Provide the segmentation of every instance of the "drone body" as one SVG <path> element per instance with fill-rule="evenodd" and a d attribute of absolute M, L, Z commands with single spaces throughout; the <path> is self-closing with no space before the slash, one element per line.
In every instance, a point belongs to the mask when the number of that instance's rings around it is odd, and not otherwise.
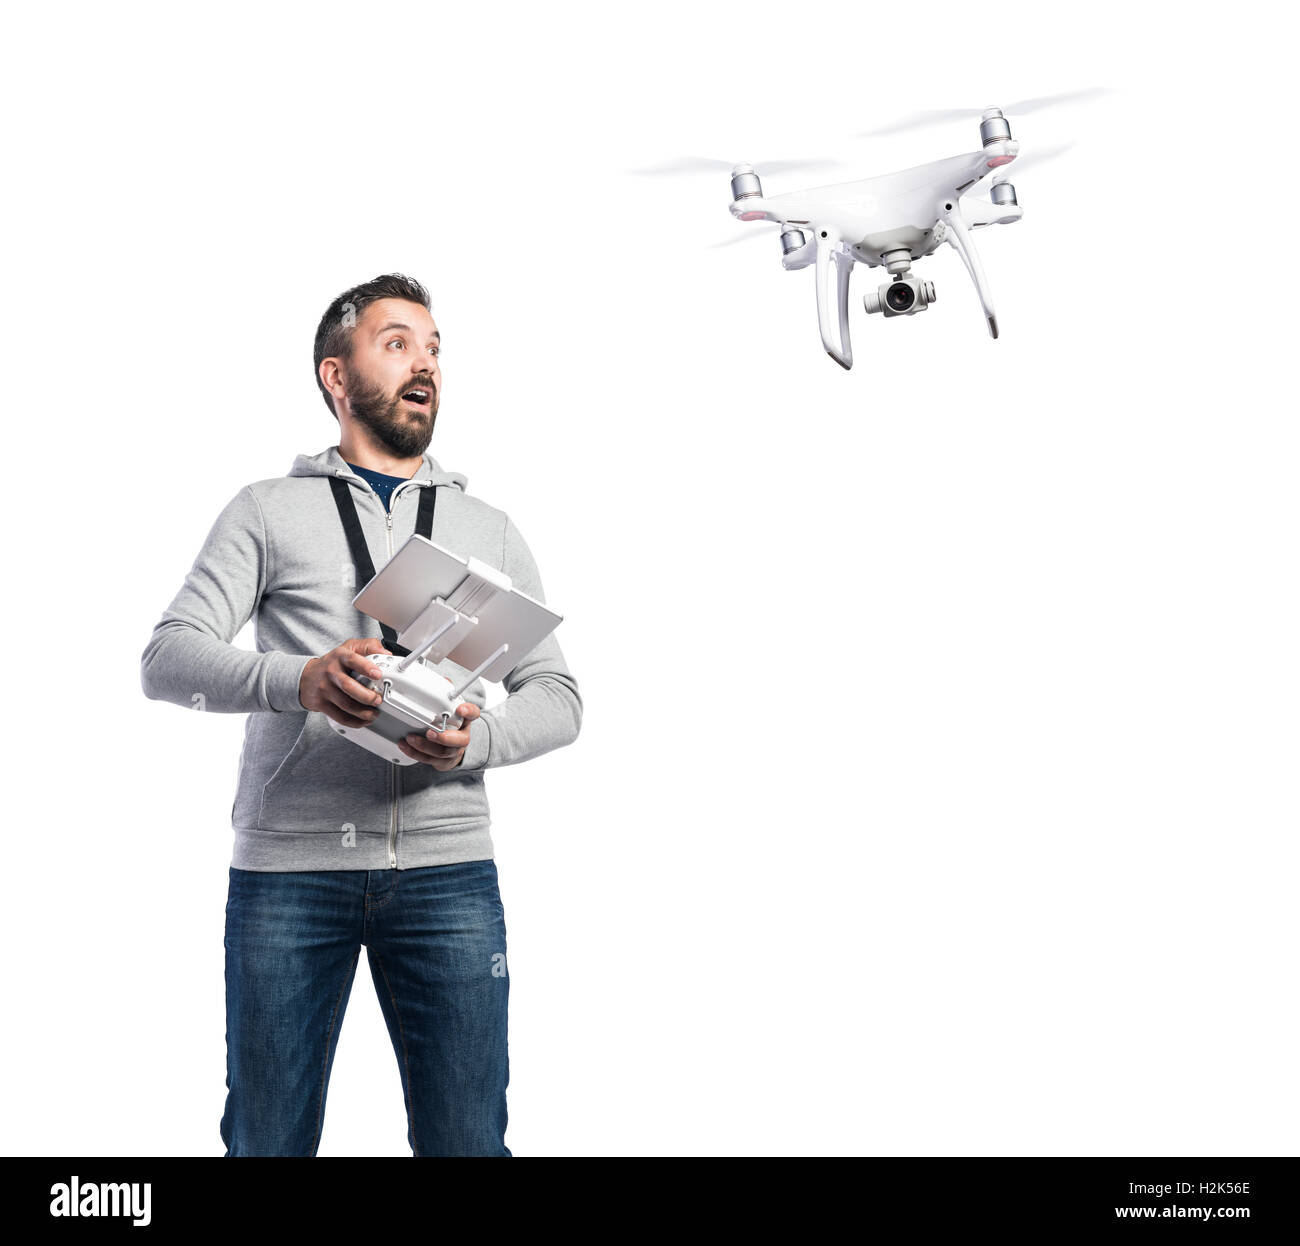
<path fill-rule="evenodd" d="M 1012 162 L 1020 150 L 1000 109 L 988 109 L 980 122 L 983 149 L 878 177 L 765 198 L 754 167 L 741 164 L 732 171 L 732 214 L 743 221 L 764 220 L 780 224 L 784 267 L 789 271 L 815 264 L 819 323 L 824 349 L 847 370 L 853 365 L 848 323 L 848 280 L 854 263 L 884 267 L 893 279 L 863 298 L 867 311 L 891 316 L 916 314 L 934 301 L 934 284 L 910 276 L 911 261 L 930 255 L 945 241 L 960 253 L 975 285 L 992 338 L 999 336 L 990 291 L 969 233 L 976 227 L 1019 220 L 1023 212 L 1005 175 L 996 177 L 989 200 L 969 197 L 969 193 L 994 171 Z"/>

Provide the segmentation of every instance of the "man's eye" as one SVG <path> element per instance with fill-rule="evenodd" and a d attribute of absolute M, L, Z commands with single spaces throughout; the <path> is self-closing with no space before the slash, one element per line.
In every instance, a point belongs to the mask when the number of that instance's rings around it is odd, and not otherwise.
<path fill-rule="evenodd" d="M 387 345 L 391 346 L 395 343 L 399 345 L 403 345 L 402 339 L 392 339 Z"/>
<path fill-rule="evenodd" d="M 436 357 L 440 354 L 440 348 L 436 346 L 431 346 L 429 349 L 432 354 Z"/>

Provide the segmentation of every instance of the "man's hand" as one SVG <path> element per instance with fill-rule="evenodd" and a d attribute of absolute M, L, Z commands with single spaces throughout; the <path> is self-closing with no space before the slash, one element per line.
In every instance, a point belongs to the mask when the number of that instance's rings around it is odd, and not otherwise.
<path fill-rule="evenodd" d="M 480 716 L 479 707 L 471 703 L 462 703 L 456 707 L 456 713 L 464 720 L 460 729 L 450 729 L 440 733 L 431 729 L 424 734 L 413 733 L 398 741 L 398 746 L 404 754 L 416 761 L 427 764 L 440 771 L 448 771 L 459 766 L 470 740 L 470 726 L 472 721 Z"/>
<path fill-rule="evenodd" d="M 306 665 L 300 678 L 299 699 L 305 709 L 322 712 L 335 721 L 349 727 L 361 727 L 369 725 L 377 715 L 377 706 L 382 704 L 382 694 L 358 682 L 349 672 L 357 671 L 371 678 L 379 678 L 382 674 L 379 668 L 366 660 L 363 655 L 389 652 L 379 638 L 354 638 L 346 641 L 324 655 L 311 659 Z"/>

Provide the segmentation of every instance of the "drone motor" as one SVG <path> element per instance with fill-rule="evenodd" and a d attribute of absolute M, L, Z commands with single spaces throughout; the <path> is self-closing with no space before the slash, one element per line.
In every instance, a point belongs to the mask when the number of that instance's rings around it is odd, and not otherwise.
<path fill-rule="evenodd" d="M 787 226 L 780 234 L 782 253 L 782 265 L 788 271 L 793 271 L 816 263 L 816 248 L 812 236 L 804 230 Z"/>
<path fill-rule="evenodd" d="M 760 180 L 751 165 L 739 165 L 734 170 L 731 179 L 731 186 L 734 204 L 738 204 L 747 199 L 762 200 L 762 188 Z M 760 209 L 752 212 L 741 212 L 737 214 L 740 220 L 764 219 L 766 213 Z"/>
<path fill-rule="evenodd" d="M 993 223 L 1003 224 L 1013 222 L 1019 218 L 1020 209 L 1014 185 L 1007 181 L 996 182 L 991 188 L 990 201 L 996 207 L 1002 207 L 1007 210 L 1005 214 L 995 217 Z"/>
<path fill-rule="evenodd" d="M 801 230 L 793 228 L 787 228 L 781 232 L 781 242 L 783 254 L 787 255 L 805 245 L 808 240 L 807 235 Z"/>
<path fill-rule="evenodd" d="M 980 128 L 981 144 L 986 147 L 995 142 L 1010 140 L 1012 136 L 1009 123 L 1003 114 L 1001 108 L 991 108 L 983 113 Z"/>
<path fill-rule="evenodd" d="M 999 108 L 992 108 L 983 113 L 980 128 L 981 143 L 986 148 L 1012 139 L 1009 123 Z M 991 156 L 986 163 L 990 169 L 1009 163 L 1014 159 L 1013 155 L 1001 154 Z"/>

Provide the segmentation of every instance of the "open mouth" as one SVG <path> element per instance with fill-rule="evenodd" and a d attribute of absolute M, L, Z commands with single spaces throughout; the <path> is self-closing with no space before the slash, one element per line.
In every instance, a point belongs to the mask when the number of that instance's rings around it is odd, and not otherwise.
<path fill-rule="evenodd" d="M 431 401 L 432 393 L 430 389 L 416 387 L 407 391 L 402 396 L 403 400 L 415 406 L 427 408 Z"/>

